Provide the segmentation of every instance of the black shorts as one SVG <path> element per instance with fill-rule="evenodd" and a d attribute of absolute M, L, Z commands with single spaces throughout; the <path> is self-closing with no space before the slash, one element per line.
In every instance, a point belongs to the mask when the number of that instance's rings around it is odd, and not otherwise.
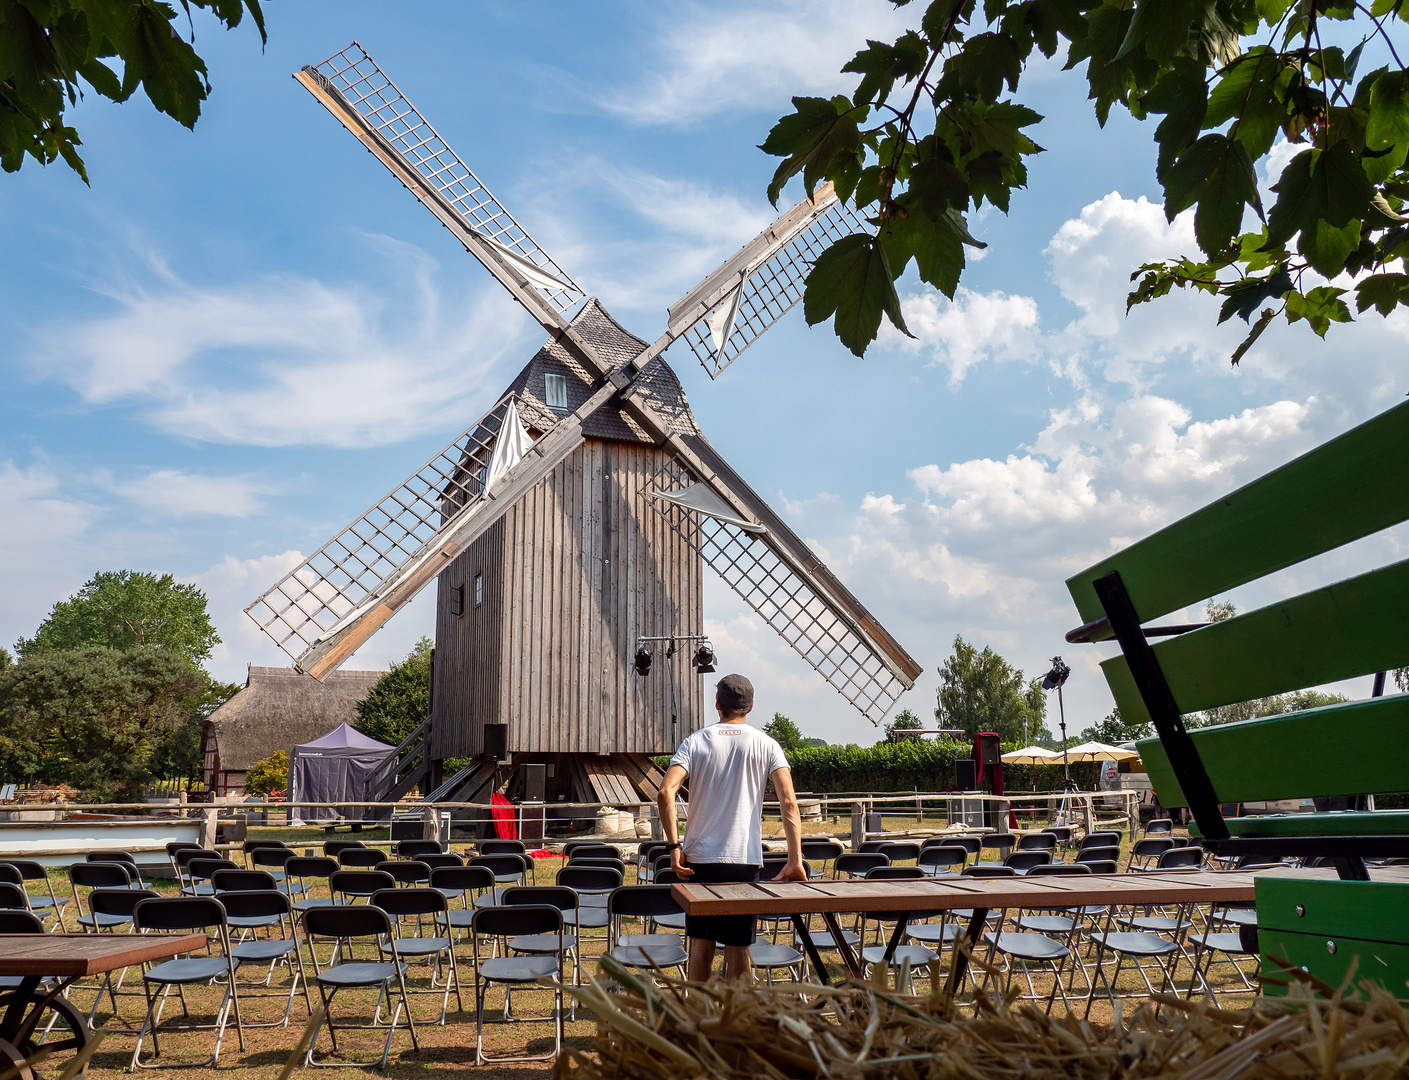
<path fill-rule="evenodd" d="M 727 946 L 750 946 L 756 941 L 756 917 L 752 915 L 698 916 L 686 916 L 686 934 L 688 938 L 708 940 Z M 724 863 L 685 863 L 686 867 L 694 872 L 692 876 L 683 880 L 693 884 L 753 883 L 758 880 L 762 869 L 760 865 Z"/>

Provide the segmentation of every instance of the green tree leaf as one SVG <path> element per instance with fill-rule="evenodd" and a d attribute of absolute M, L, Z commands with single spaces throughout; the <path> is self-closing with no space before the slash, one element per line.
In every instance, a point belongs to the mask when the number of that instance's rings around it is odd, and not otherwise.
<path fill-rule="evenodd" d="M 1372 306 L 1381 316 L 1388 316 L 1396 307 L 1409 301 L 1409 275 L 1402 273 L 1381 273 L 1364 278 L 1357 284 L 1356 291 L 1357 299 L 1356 303 L 1357 311 L 1362 313 Z"/>
<path fill-rule="evenodd" d="M 837 242 L 818 257 L 805 283 L 804 314 L 809 325 L 815 325 L 833 316 L 836 335 L 855 355 L 862 356 L 877 334 L 882 314 L 886 315 L 894 326 L 908 336 L 884 246 L 875 236 L 853 234 Z"/>
<path fill-rule="evenodd" d="M 775 205 L 787 180 L 803 171 L 806 190 L 810 193 L 825 175 L 835 155 L 852 155 L 860 145 L 858 118 L 865 115 L 844 98 L 831 99 L 794 97 L 795 113 L 778 121 L 760 148 L 767 154 L 784 157 L 768 187 L 768 198 Z"/>
<path fill-rule="evenodd" d="M 1317 335 L 1323 338 L 1331 322 L 1351 322 L 1352 318 L 1346 305 L 1340 298 L 1347 290 L 1329 286 L 1314 288 L 1303 294 L 1294 290 L 1287 295 L 1287 316 L 1290 323 L 1305 319 Z"/>
<path fill-rule="evenodd" d="M 1255 174 L 1247 150 L 1243 145 L 1220 134 L 1211 134 L 1203 137 L 1181 155 L 1165 173 L 1164 186 L 1166 195 L 1165 212 L 1170 222 L 1180 212 L 1195 204 L 1195 233 L 1201 249 L 1210 256 L 1220 254 L 1239 232 L 1245 206 L 1251 206 L 1261 217 L 1262 207 Z"/>

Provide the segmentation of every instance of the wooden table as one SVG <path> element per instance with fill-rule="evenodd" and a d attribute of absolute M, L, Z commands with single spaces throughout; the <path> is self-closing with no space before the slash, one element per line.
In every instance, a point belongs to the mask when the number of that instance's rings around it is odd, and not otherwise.
<path fill-rule="evenodd" d="M 1188 871 L 1105 875 L 1085 874 L 984 878 L 953 875 L 911 880 L 825 880 L 802 883 L 766 881 L 748 884 L 673 884 L 673 895 L 689 915 L 789 915 L 819 977 L 825 984 L 828 975 L 807 928 L 808 915 L 820 915 L 851 976 L 861 978 L 862 964 L 844 939 L 836 917 L 838 913 L 871 912 L 901 913 L 885 953 L 887 964 L 902 939 L 911 915 L 960 909 L 973 909 L 966 936 L 969 949 L 976 947 L 990 910 L 1119 905 L 1250 903 L 1255 899 L 1254 873 L 1237 871 Z M 950 971 L 950 987 L 957 990 L 967 966 L 967 958 L 957 943 Z M 1334 869 L 1260 871 L 1263 875 L 1289 873 L 1335 878 Z"/>
<path fill-rule="evenodd" d="M 90 1037 L 85 1016 L 60 995 L 75 979 L 206 948 L 205 934 L 55 934 L 5 935 L 0 939 L 0 976 L 20 976 L 20 986 L 0 995 L 6 1009 L 0 1022 L 0 1066 L 13 1065 L 23 1080 L 31 1080 L 31 1072 L 23 1060 L 36 1049 L 32 1036 L 45 1012 L 57 1013 L 58 1025 L 65 1030 L 67 1037 L 45 1039 L 44 1050 L 80 1052 Z M 41 994 L 37 992 L 44 976 L 56 980 L 52 989 Z"/>

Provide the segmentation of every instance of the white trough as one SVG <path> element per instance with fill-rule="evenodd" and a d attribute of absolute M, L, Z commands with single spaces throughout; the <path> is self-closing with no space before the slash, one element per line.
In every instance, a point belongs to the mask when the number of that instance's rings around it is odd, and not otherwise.
<path fill-rule="evenodd" d="M 90 852 L 123 850 L 132 853 L 142 865 L 166 863 L 166 844 L 179 841 L 199 843 L 202 822 L 196 818 L 153 818 L 119 821 L 22 821 L 0 822 L 0 860 L 8 858 L 32 860 L 51 867 L 61 867 L 84 861 Z"/>

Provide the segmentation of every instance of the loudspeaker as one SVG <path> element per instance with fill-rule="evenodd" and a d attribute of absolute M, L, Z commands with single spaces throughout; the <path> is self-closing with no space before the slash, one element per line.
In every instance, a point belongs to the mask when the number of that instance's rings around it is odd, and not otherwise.
<path fill-rule="evenodd" d="M 972 791 L 977 789 L 976 763 L 971 759 L 960 758 L 955 760 L 955 789 L 961 791 Z"/>
<path fill-rule="evenodd" d="M 495 761 L 503 761 L 508 759 L 507 736 L 508 724 L 484 724 L 483 729 L 483 751 L 486 758 Z"/>
<path fill-rule="evenodd" d="M 991 767 L 1000 760 L 1001 750 L 1000 738 L 997 734 L 984 732 L 975 735 L 975 757 L 981 757 L 981 767 L 986 768 Z"/>
<path fill-rule="evenodd" d="M 522 767 L 523 773 L 523 801 L 528 802 L 543 802 L 545 798 L 547 765 L 543 764 L 526 764 Z"/>

